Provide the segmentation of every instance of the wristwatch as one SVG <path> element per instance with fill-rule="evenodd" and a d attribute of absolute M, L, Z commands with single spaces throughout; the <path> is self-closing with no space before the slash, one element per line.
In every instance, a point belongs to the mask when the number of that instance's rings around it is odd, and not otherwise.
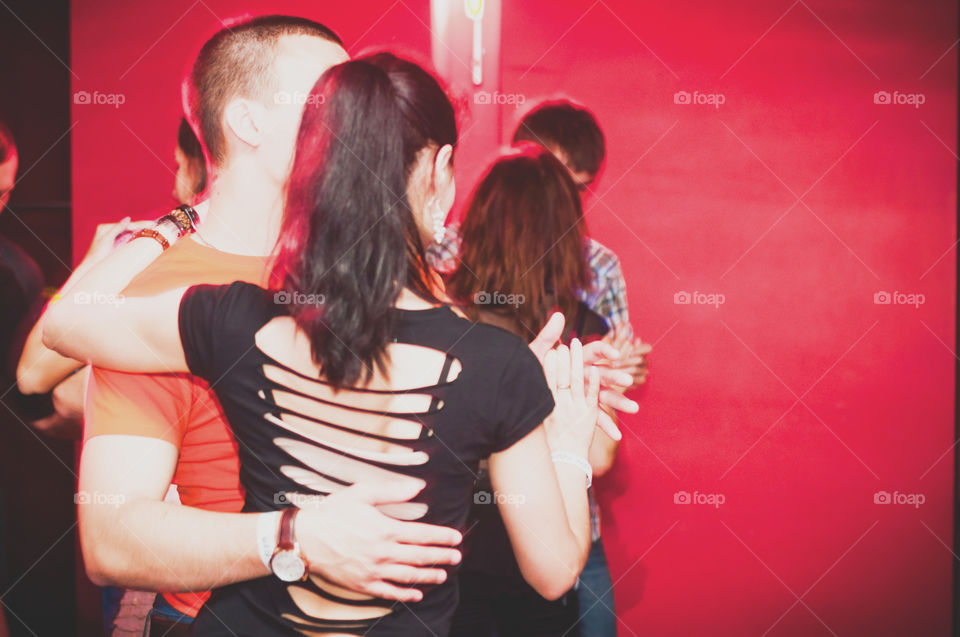
<path fill-rule="evenodd" d="M 295 537 L 294 528 L 295 519 L 299 511 L 298 507 L 292 506 L 283 510 L 280 520 L 276 547 L 270 559 L 270 569 L 279 580 L 286 582 L 304 581 L 308 575 L 308 564 Z"/>

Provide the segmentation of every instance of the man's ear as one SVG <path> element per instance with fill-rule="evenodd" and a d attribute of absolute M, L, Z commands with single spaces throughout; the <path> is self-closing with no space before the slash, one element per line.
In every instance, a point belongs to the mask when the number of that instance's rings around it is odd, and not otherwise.
<path fill-rule="evenodd" d="M 246 99 L 234 99 L 228 103 L 224 111 L 224 117 L 225 127 L 242 142 L 252 147 L 258 147 L 263 139 L 266 126 L 266 108 L 257 102 Z"/>

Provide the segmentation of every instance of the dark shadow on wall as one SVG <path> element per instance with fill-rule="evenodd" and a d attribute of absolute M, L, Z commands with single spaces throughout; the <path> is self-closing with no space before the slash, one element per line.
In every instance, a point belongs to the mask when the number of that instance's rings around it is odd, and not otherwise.
<path fill-rule="evenodd" d="M 47 287 L 60 285 L 67 277 L 71 260 L 70 200 L 70 84 L 69 1 L 51 0 L 41 3 L 24 0 L 5 0 L 0 10 L 0 114 L 17 140 L 20 162 L 18 181 L 8 208 L 0 214 L 0 233 L 28 253 L 40 265 Z M 0 390 L 0 528 L 0 593 L 12 635 L 74 635 L 99 634 L 99 603 L 94 590 L 87 585 L 87 601 L 80 604 L 93 614 L 86 620 L 77 620 L 77 554 L 73 495 L 75 488 L 75 442 L 51 439 L 32 431 L 12 405 L 12 389 L 8 380 Z"/>

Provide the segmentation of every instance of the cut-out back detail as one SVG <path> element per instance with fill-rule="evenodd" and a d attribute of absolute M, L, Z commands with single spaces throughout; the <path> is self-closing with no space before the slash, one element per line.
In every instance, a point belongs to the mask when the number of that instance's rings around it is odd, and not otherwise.
<path fill-rule="evenodd" d="M 239 282 L 230 286 L 192 288 L 183 298 L 180 315 L 181 340 L 190 371 L 210 381 L 238 441 L 247 511 L 275 510 L 292 505 L 310 507 L 354 485 L 415 481 L 422 490 L 411 502 L 382 504 L 377 509 L 391 517 L 464 529 L 480 460 L 515 443 L 538 425 L 554 406 L 538 363 L 521 339 L 490 326 L 471 324 L 444 307 L 420 311 L 397 311 L 397 338 L 387 346 L 387 367 L 362 385 L 334 390 L 312 359 L 309 341 L 268 291 Z M 447 567 L 448 579 L 441 585 L 422 586 L 424 600 L 415 604 L 401 604 L 351 593 L 315 575 L 303 583 L 286 584 L 272 577 L 235 584 L 216 592 L 195 624 L 196 634 L 224 629 L 246 635 L 286 634 L 292 631 L 308 635 L 404 635 L 425 633 L 446 634 L 457 597 L 455 567 Z"/>

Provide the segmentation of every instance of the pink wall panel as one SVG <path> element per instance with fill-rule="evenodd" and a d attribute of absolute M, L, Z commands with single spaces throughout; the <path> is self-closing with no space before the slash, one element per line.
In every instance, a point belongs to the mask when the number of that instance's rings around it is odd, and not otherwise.
<path fill-rule="evenodd" d="M 535 99 L 561 91 L 595 109 L 608 136 L 609 164 L 586 207 L 593 234 L 621 255 L 627 279 L 634 325 L 654 346 L 650 384 L 639 393 L 641 414 L 627 419 L 623 454 L 612 476 L 600 482 L 622 635 L 947 635 L 950 616 L 951 541 L 956 202 L 956 7 L 949 2 L 927 3 L 922 10 L 896 2 L 776 3 L 743 0 L 725 3 L 542 2 L 513 4 L 503 13 L 504 90 Z M 921 306 L 874 304 L 875 292 L 923 294 Z M 923 495 L 922 506 L 874 504 L 879 491 Z M 721 305 L 675 304 L 676 292 L 724 295 Z M 721 495 L 723 505 L 675 504 L 677 492 Z M 923 105 L 874 103 L 876 91 L 897 92 Z"/>

